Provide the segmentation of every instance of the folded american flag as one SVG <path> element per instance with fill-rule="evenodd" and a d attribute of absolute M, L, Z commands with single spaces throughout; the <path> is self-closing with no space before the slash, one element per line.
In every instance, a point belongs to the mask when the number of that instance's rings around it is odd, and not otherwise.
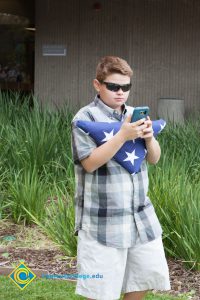
<path fill-rule="evenodd" d="M 140 171 L 140 167 L 142 162 L 146 156 L 147 152 L 144 139 L 138 138 L 134 140 L 130 140 L 124 143 L 124 144 L 118 151 L 113 158 L 131 174 L 134 175 Z M 123 122 L 97 122 L 77 120 L 75 125 L 80 128 L 90 135 L 94 140 L 98 146 L 103 144 L 110 139 L 119 131 L 121 126 L 122 126 Z M 166 124 L 166 123 L 163 119 L 152 121 L 152 126 L 155 137 L 162 131 Z"/>

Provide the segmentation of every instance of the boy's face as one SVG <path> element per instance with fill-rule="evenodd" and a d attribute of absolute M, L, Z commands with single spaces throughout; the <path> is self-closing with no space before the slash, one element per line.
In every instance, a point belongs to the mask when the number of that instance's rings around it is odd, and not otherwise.
<path fill-rule="evenodd" d="M 105 83 L 101 83 L 96 79 L 94 79 L 93 83 L 96 90 L 100 96 L 101 100 L 108 106 L 112 108 L 121 112 L 121 106 L 126 102 L 130 92 L 130 90 L 124 92 L 121 88 L 117 91 L 112 91 L 108 89 L 106 84 Z M 112 75 L 107 76 L 104 82 L 108 83 L 112 83 L 120 85 L 125 85 L 130 84 L 130 78 L 129 76 L 116 73 L 110 74 Z M 111 87 L 112 89 L 112 84 Z"/>

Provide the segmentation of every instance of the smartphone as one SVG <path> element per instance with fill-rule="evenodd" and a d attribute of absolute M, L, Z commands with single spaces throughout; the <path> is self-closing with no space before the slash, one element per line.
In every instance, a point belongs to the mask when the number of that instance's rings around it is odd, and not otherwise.
<path fill-rule="evenodd" d="M 148 106 L 144 106 L 142 107 L 135 107 L 132 115 L 131 122 L 135 122 L 143 118 L 146 118 L 149 114 L 150 109 L 149 108 Z"/>

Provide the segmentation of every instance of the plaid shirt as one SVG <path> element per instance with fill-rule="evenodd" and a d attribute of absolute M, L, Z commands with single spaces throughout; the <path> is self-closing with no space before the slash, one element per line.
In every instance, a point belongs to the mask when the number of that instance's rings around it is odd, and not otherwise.
<path fill-rule="evenodd" d="M 152 204 L 147 194 L 148 190 L 148 177 L 146 161 L 142 161 L 141 171 L 133 176 L 113 159 L 108 162 L 93 172 L 90 173 L 85 171 L 80 162 L 84 158 L 88 157 L 97 146 L 93 139 L 81 129 L 75 126 L 75 121 L 79 120 L 103 122 L 110 122 L 123 121 L 127 114 L 133 112 L 133 108 L 124 104 L 122 114 L 109 107 L 97 96 L 96 96 L 93 102 L 79 110 L 72 120 L 72 149 L 74 164 L 76 189 L 75 190 L 75 230 L 74 234 L 78 236 L 78 230 L 81 229 L 88 231 L 100 243 L 109 246 L 119 248 L 125 248 L 134 246 L 138 233 L 140 238 L 141 244 L 153 240 L 162 234 L 162 229 Z"/>

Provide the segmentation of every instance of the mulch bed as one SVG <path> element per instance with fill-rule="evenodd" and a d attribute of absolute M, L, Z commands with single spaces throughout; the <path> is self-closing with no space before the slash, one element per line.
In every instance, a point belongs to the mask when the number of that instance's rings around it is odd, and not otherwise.
<path fill-rule="evenodd" d="M 10 247 L 8 248 L 0 248 L 0 274 L 4 274 L 5 267 L 9 267 L 13 268 L 12 263 L 19 264 L 19 260 L 24 260 L 25 264 L 32 270 L 37 269 L 41 271 L 41 274 L 45 272 L 47 274 L 68 274 L 77 273 L 76 264 L 76 259 L 72 260 L 64 256 L 62 252 L 58 250 L 51 250 L 43 249 L 37 250 L 25 248 L 14 248 Z M 168 263 L 170 271 L 170 276 L 172 289 L 169 293 L 173 295 L 178 295 L 184 293 L 191 293 L 191 295 L 188 299 L 196 300 L 200 300 L 200 272 L 185 269 L 182 262 L 169 258 Z M 6 252 L 9 253 L 9 257 L 3 257 L 2 254 Z M 196 293 L 192 295 L 192 290 Z"/>

